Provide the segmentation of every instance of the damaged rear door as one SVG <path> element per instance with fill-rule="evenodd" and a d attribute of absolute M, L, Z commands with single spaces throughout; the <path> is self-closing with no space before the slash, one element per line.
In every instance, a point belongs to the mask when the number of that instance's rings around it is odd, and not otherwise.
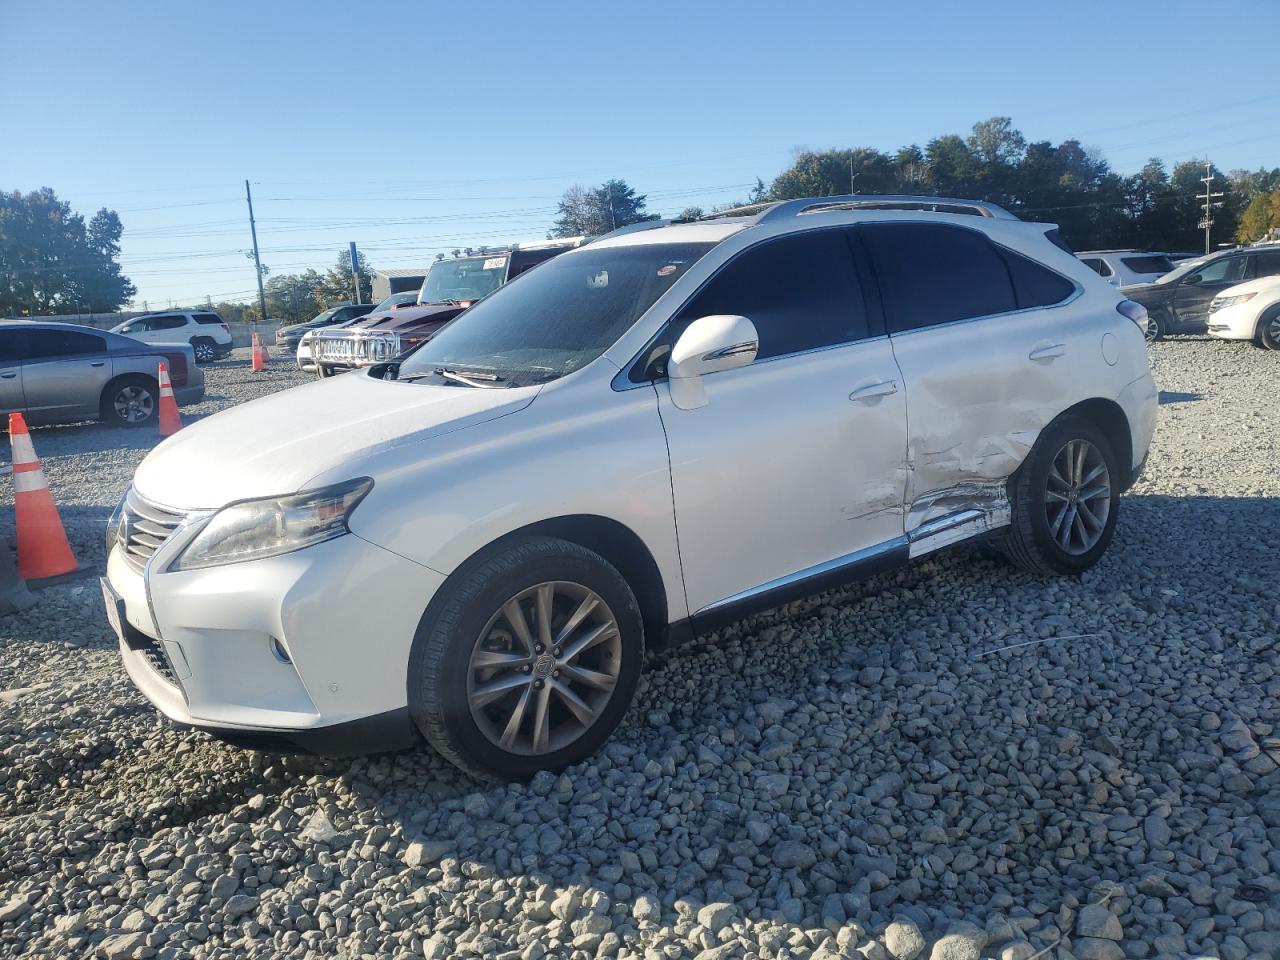
<path fill-rule="evenodd" d="M 1072 376 L 1080 372 L 1089 345 L 1063 312 L 1043 307 L 1072 301 L 1079 288 L 1065 277 L 991 241 L 982 231 L 952 224 L 895 222 L 859 225 L 857 232 L 877 276 L 894 353 L 905 380 L 908 398 L 908 472 L 905 525 L 914 556 L 1009 522 L 1006 482 L 1025 457 L 1043 427 L 1069 404 Z"/>

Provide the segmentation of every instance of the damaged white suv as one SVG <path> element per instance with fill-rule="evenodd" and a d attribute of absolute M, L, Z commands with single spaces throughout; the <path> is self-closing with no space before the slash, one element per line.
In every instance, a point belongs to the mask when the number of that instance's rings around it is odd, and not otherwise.
<path fill-rule="evenodd" d="M 290 390 L 213 415 L 165 441 L 143 461 L 110 527 L 105 595 L 131 679 L 169 718 L 245 744 L 281 743 L 332 755 L 402 747 L 424 738 L 446 757 L 475 773 L 514 779 L 581 760 L 599 747 L 629 707 L 646 649 L 792 598 L 874 573 L 972 537 L 997 537 L 1018 565 L 1039 575 L 1079 573 L 1097 561 L 1113 538 L 1120 496 L 1142 469 L 1157 412 L 1141 310 L 1056 243 L 1056 232 L 984 203 L 916 198 L 846 197 L 788 201 L 687 222 L 630 227 L 555 258 L 495 292 L 408 356 L 351 376 Z"/>

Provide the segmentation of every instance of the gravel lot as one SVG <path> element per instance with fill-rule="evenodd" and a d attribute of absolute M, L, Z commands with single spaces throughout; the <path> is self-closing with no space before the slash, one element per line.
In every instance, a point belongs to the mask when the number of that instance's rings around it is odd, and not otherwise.
<path fill-rule="evenodd" d="M 32 611 L 0 620 L 0 956 L 150 957 L 701 957 L 1003 958 L 1280 957 L 1280 538 L 1279 355 L 1240 345 L 1181 338 L 1152 346 L 1164 406 L 1147 475 L 1125 499 L 1115 546 L 1082 580 L 1034 581 L 977 546 L 931 559 L 902 573 L 771 611 L 655 662 L 624 725 L 601 756 L 565 774 L 500 788 L 470 780 L 427 751 L 346 762 L 250 754 L 162 724 L 119 667 L 95 580 L 49 588 Z M 35 431 L 34 438 L 80 559 L 102 564 L 102 525 L 153 435 L 79 425 Z M 281 365 L 255 377 L 238 357 L 208 368 L 209 400 L 183 413 L 189 419 L 306 379 Z"/>

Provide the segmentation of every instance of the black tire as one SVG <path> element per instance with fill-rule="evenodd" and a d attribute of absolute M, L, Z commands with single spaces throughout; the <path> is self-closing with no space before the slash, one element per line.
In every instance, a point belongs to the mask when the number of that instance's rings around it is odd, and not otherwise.
<path fill-rule="evenodd" d="M 1112 446 L 1104 432 L 1088 420 L 1074 415 L 1064 415 L 1051 423 L 1042 433 L 1026 460 L 1011 479 L 1009 487 L 1012 507 L 1012 522 L 1003 539 L 1002 545 L 1006 554 L 1015 565 L 1037 576 L 1078 575 L 1092 566 L 1100 559 L 1113 538 L 1123 478 Z M 1072 552 L 1062 546 L 1052 532 L 1048 503 L 1051 469 L 1068 442 L 1085 440 L 1098 452 L 1106 467 L 1110 495 L 1092 505 L 1095 510 L 1105 498 L 1106 511 L 1096 543 L 1080 552 Z"/>
<path fill-rule="evenodd" d="M 120 427 L 141 427 L 155 424 L 158 415 L 159 395 L 157 381 L 140 374 L 123 376 L 111 381 L 104 389 L 100 402 L 100 419 L 108 425 Z"/>
<path fill-rule="evenodd" d="M 507 542 L 470 560 L 450 577 L 428 607 L 415 634 L 408 674 L 408 701 L 414 721 L 427 740 L 442 756 L 473 776 L 505 780 L 523 780 L 542 770 L 559 771 L 592 755 L 607 739 L 629 708 L 640 674 L 644 652 L 643 622 L 633 592 L 619 572 L 601 556 L 575 543 L 547 537 L 531 537 Z M 468 693 L 472 655 L 492 619 L 507 602 L 529 588 L 552 580 L 583 586 L 605 602 L 617 625 L 619 660 L 616 681 L 594 720 L 563 747 L 536 754 L 507 751 L 487 737 L 473 715 Z M 562 699 L 555 700 L 563 717 L 567 717 Z"/>
<path fill-rule="evenodd" d="M 316 375 L 318 379 L 325 379 L 333 377 L 337 371 L 320 363 L 315 363 Z"/>
<path fill-rule="evenodd" d="M 215 342 L 208 338 L 202 338 L 198 337 L 191 340 L 191 345 L 193 349 L 196 362 L 201 364 L 210 363 L 217 359 L 217 346 Z"/>
<path fill-rule="evenodd" d="M 1148 311 L 1147 327 L 1144 333 L 1145 337 L 1148 342 L 1154 342 L 1162 340 L 1166 333 L 1166 326 L 1164 321 L 1160 314 L 1156 311 Z"/>
<path fill-rule="evenodd" d="M 1280 350 L 1280 305 L 1271 308 L 1263 314 L 1259 321 L 1257 333 L 1257 340 L 1263 346 L 1272 350 Z"/>

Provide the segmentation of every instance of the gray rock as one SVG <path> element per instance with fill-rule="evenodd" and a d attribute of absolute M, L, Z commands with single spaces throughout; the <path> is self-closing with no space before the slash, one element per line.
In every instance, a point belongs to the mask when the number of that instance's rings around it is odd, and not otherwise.
<path fill-rule="evenodd" d="M 98 945 L 97 955 L 105 960 L 135 960 L 145 945 L 147 934 L 139 932 L 129 933 L 109 936 Z"/>
<path fill-rule="evenodd" d="M 452 851 L 452 845 L 442 841 L 417 841 L 409 844 L 403 855 L 403 862 L 410 867 L 421 867 L 434 864 Z"/>
<path fill-rule="evenodd" d="M 924 950 L 925 942 L 922 934 L 915 922 L 905 918 L 898 918 L 886 927 L 883 938 L 885 948 L 895 960 L 912 960 Z"/>
<path fill-rule="evenodd" d="M 237 894 L 229 899 L 223 908 L 223 913 L 229 917 L 234 918 L 253 911 L 257 905 L 257 897 L 244 894 Z"/>
<path fill-rule="evenodd" d="M 709 904 L 700 909 L 697 914 L 697 922 L 714 934 L 718 934 L 731 923 L 736 914 L 736 909 L 732 904 L 720 902 Z"/>
<path fill-rule="evenodd" d="M 1089 937 L 1074 937 L 1071 942 L 1071 951 L 1078 960 L 1126 960 L 1125 953 L 1118 942 L 1112 939 L 1104 939 Z"/>
<path fill-rule="evenodd" d="M 1075 931 L 1078 937 L 1091 938 L 1100 938 L 1115 941 L 1125 939 L 1119 920 L 1106 906 L 1090 904 L 1081 908 L 1077 916 Z"/>
<path fill-rule="evenodd" d="M 24 895 L 23 897 L 13 897 L 0 907 L 0 923 L 12 921 L 24 915 L 31 909 L 31 904 Z"/>
<path fill-rule="evenodd" d="M 811 847 L 803 843 L 791 841 L 782 841 L 775 845 L 772 857 L 774 864 L 781 869 L 805 869 L 814 865 L 818 857 Z"/>

